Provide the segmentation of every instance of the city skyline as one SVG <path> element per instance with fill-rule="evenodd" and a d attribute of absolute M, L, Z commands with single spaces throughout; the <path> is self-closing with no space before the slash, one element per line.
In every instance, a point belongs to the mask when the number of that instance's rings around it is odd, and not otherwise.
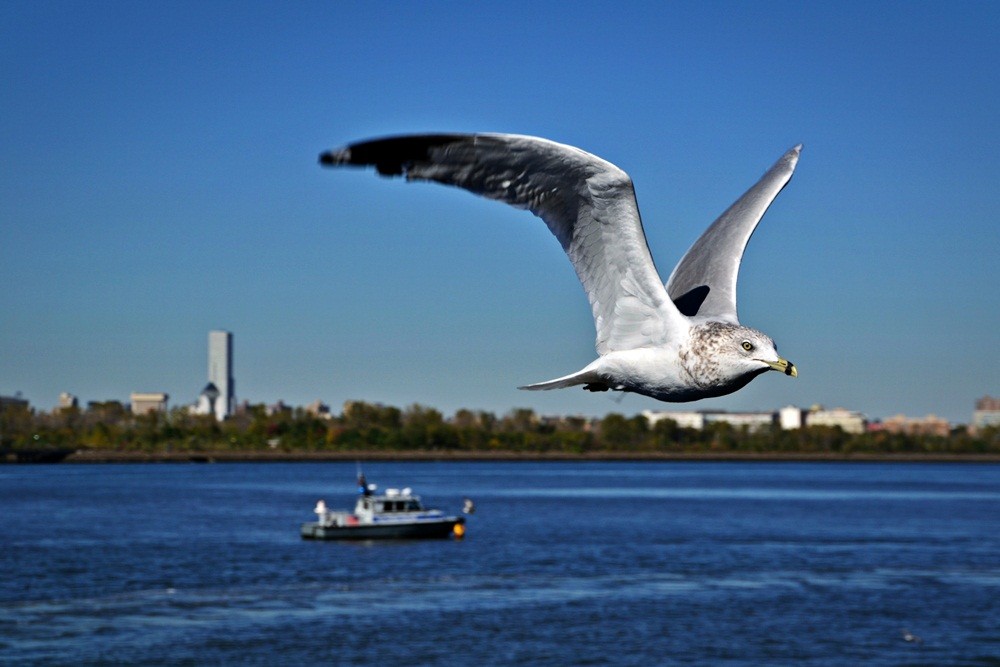
<path fill-rule="evenodd" d="M 1000 6 L 995 3 L 766 3 L 686 2 L 619 7 L 514 2 L 504 8 L 451 4 L 349 3 L 295 5 L 115 2 L 93 5 L 41 0 L 0 4 L 0 62 L 7 84 L 0 118 L 0 221 L 0 395 L 22 392 L 38 407 L 52 408 L 63 390 L 98 399 L 151 390 L 194 401 L 204 374 L 204 332 L 221 326 L 239 334 L 239 396 L 304 405 L 320 396 L 334 406 L 353 399 L 403 406 L 419 403 L 450 413 L 463 408 L 502 413 L 525 406 L 540 414 L 631 414 L 678 405 L 570 390 L 526 394 L 515 387 L 587 364 L 594 356 L 593 324 L 587 300 L 558 243 L 535 217 L 458 191 L 375 179 L 368 173 L 322 171 L 318 153 L 355 140 L 408 132 L 495 131 L 538 135 L 590 151 L 624 168 L 634 180 L 650 250 L 662 269 L 672 267 L 701 232 L 790 146 L 805 144 L 798 169 L 749 243 L 738 287 L 741 322 L 771 334 L 799 377 L 762 377 L 734 395 L 678 407 L 745 411 L 818 403 L 862 410 L 874 417 L 935 414 L 964 424 L 977 397 L 1000 393 L 998 224 L 1000 209 L 1000 84 L 988 63 L 1000 60 Z"/>
<path fill-rule="evenodd" d="M 816 412 L 823 413 L 843 413 L 853 420 L 862 420 L 867 424 L 877 424 L 906 421 L 914 422 L 943 420 L 953 426 L 974 426 L 976 421 L 981 418 L 984 425 L 996 425 L 1000 411 L 1000 399 L 986 395 L 976 399 L 970 411 L 970 418 L 965 420 L 948 420 L 933 412 L 922 415 L 908 415 L 900 412 L 884 416 L 873 416 L 857 406 L 827 406 L 817 403 L 796 405 L 774 406 L 751 411 L 730 410 L 705 407 L 698 407 L 698 403 L 661 403 L 658 409 L 646 409 L 630 414 L 647 416 L 653 424 L 657 419 L 668 418 L 673 414 L 685 416 L 699 414 L 759 415 L 770 414 L 776 418 L 780 415 L 783 428 L 787 428 L 785 413 L 790 409 L 804 414 Z M 234 404 L 227 414 L 220 416 L 218 405 L 215 414 L 220 421 L 236 413 L 245 405 L 262 405 L 309 409 L 321 407 L 325 410 L 329 407 L 322 397 L 318 397 L 307 403 L 287 403 L 280 398 L 273 402 L 245 399 L 236 404 L 234 396 Z M 205 414 L 213 412 L 203 405 L 203 401 L 180 401 L 174 406 L 169 406 L 169 395 L 165 392 L 151 392 L 147 393 L 131 392 L 132 400 L 138 396 L 147 400 L 154 398 L 167 410 L 182 408 Z M 80 406 L 79 397 L 69 392 L 61 392 L 58 404 L 48 411 Z M 546 418 L 560 417 L 565 418 L 588 417 L 601 418 L 613 413 L 625 412 L 620 410 L 611 410 L 598 415 L 536 413 L 539 417 Z M 0 399 L 22 401 L 32 407 L 30 399 L 17 392 L 16 396 L 0 395 Z M 119 400 L 125 407 L 130 404 L 115 397 L 105 397 L 104 399 L 84 400 L 83 405 Z M 361 399 L 348 399 L 344 405 L 359 401 L 377 404 L 383 403 Z M 461 407 L 450 413 L 441 411 L 447 419 L 457 412 L 471 408 Z M 417 404 L 432 409 L 439 409 L 430 404 Z M 204 390 L 199 397 L 204 400 Z"/>
<path fill-rule="evenodd" d="M 207 379 L 219 392 L 214 410 L 219 421 L 234 414 L 240 404 L 277 404 L 284 403 L 293 407 L 304 407 L 318 401 L 328 403 L 323 396 L 288 401 L 281 396 L 257 400 L 249 399 L 238 401 L 235 393 L 234 332 L 221 329 L 213 329 L 208 332 L 208 365 Z M 904 416 L 916 418 L 929 417 L 944 417 L 943 413 L 932 411 L 921 414 L 907 414 L 900 410 L 886 414 L 873 414 L 860 405 L 827 405 L 817 402 L 806 401 L 778 406 L 763 406 L 755 410 L 730 409 L 710 406 L 708 401 L 681 403 L 652 402 L 652 406 L 639 408 L 630 412 L 619 407 L 628 394 L 617 394 L 618 398 L 605 412 L 560 413 L 564 415 L 602 416 L 614 412 L 633 414 L 656 412 L 777 412 L 783 407 L 847 409 L 858 412 L 873 421 L 880 422 L 893 417 Z M 69 398 L 76 402 L 82 397 L 78 394 L 63 388 L 50 405 L 20 391 L 0 391 L 0 396 L 27 400 L 32 406 L 47 411 L 67 407 Z M 166 396 L 178 397 L 172 407 L 186 407 L 196 410 L 204 408 L 199 402 L 204 399 L 205 388 L 196 393 L 175 390 L 162 392 Z M 949 419 L 952 424 L 971 424 L 980 403 L 988 402 L 992 408 L 1000 399 L 994 399 L 989 392 L 973 398 L 968 411 L 969 418 Z M 128 404 L 120 395 L 84 398 L 82 404 L 115 400 Z M 129 394 L 145 392 L 161 392 L 160 388 L 148 387 L 142 389 L 120 389 Z M 383 401 L 350 395 L 342 403 L 356 400 L 389 404 Z M 528 403 L 502 411 L 486 410 L 500 413 L 522 408 L 535 409 Z M 443 413 L 449 414 L 461 409 L 479 409 L 474 406 L 461 405 Z M 437 409 L 441 409 L 426 402 L 415 401 L 415 403 Z"/>

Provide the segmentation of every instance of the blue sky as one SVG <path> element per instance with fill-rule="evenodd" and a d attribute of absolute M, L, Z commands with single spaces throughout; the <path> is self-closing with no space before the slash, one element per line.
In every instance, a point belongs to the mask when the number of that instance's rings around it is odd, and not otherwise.
<path fill-rule="evenodd" d="M 873 418 L 933 413 L 967 423 L 976 397 L 1000 393 L 999 225 L 1000 4 L 985 2 L 814 3 L 782 2 L 576 3 L 495 3 L 15 2 L 0 3 L 0 63 L 5 87 L 0 111 L 0 394 L 20 392 L 36 406 L 48 410 L 64 390 L 88 400 L 127 399 L 132 391 L 167 391 L 173 405 L 193 402 L 206 380 L 207 331 L 216 327 L 234 331 L 237 398 L 305 404 L 319 398 L 338 408 L 347 399 L 495 411 L 527 406 L 543 414 L 632 414 L 651 407 L 756 410 L 818 403 L 861 410 Z M 796 380 L 769 373 L 730 397 L 679 406 L 574 390 L 525 394 L 514 387 L 575 371 L 594 358 L 594 330 L 585 296 L 555 239 L 532 215 L 452 189 L 378 179 L 369 172 L 322 170 L 315 162 L 320 151 L 370 136 L 422 131 L 493 131 L 532 134 L 579 146 L 619 164 L 633 177 L 651 250 L 664 277 L 700 233 L 791 145 L 806 145 L 796 175 L 763 220 L 745 255 L 739 286 L 740 320 L 770 334 L 801 371 Z"/>

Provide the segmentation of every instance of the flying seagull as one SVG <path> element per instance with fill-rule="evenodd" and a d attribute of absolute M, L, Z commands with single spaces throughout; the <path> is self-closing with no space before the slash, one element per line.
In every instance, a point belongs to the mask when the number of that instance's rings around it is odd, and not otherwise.
<path fill-rule="evenodd" d="M 669 402 L 686 402 L 733 393 L 767 370 L 774 370 L 793 377 L 798 374 L 794 365 L 778 355 L 773 339 L 761 332 L 739 324 L 736 305 L 736 285 L 740 261 L 749 238 L 771 202 L 790 179 L 800 155 L 801 144 L 789 150 L 692 245 L 664 284 L 656 271 L 642 227 L 632 180 L 621 168 L 578 148 L 531 136 L 485 133 L 395 136 L 359 142 L 320 154 L 322 166 L 374 166 L 380 175 L 453 185 L 531 212 L 542 219 L 561 244 L 572 263 L 588 297 L 595 323 L 598 358 L 578 372 L 520 389 L 545 390 L 581 385 L 587 390 L 632 392 Z"/>

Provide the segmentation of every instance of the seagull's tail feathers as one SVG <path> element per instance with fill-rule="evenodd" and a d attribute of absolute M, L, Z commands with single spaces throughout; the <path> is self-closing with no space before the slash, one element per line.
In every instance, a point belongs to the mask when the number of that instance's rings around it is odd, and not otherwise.
<path fill-rule="evenodd" d="M 591 365 L 578 372 L 548 381 L 540 382 L 518 387 L 518 389 L 533 391 L 557 389 L 580 385 L 601 386 L 605 389 L 607 389 L 606 379 L 604 378 L 593 369 Z"/>

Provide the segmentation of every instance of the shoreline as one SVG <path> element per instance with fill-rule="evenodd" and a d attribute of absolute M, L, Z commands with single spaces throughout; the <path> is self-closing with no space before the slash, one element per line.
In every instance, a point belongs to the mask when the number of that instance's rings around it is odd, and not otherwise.
<path fill-rule="evenodd" d="M 862 462 L 929 463 L 1000 463 L 1000 455 L 986 454 L 849 453 L 733 452 L 697 452 L 675 453 L 649 452 L 602 452 L 580 453 L 546 452 L 499 452 L 413 451 L 400 452 L 372 451 L 312 452 L 256 451 L 252 452 L 216 451 L 192 452 L 147 452 L 78 450 L 67 455 L 61 462 L 75 464 L 120 463 L 232 463 L 382 461 L 493 462 L 626 461 L 705 462 Z"/>

